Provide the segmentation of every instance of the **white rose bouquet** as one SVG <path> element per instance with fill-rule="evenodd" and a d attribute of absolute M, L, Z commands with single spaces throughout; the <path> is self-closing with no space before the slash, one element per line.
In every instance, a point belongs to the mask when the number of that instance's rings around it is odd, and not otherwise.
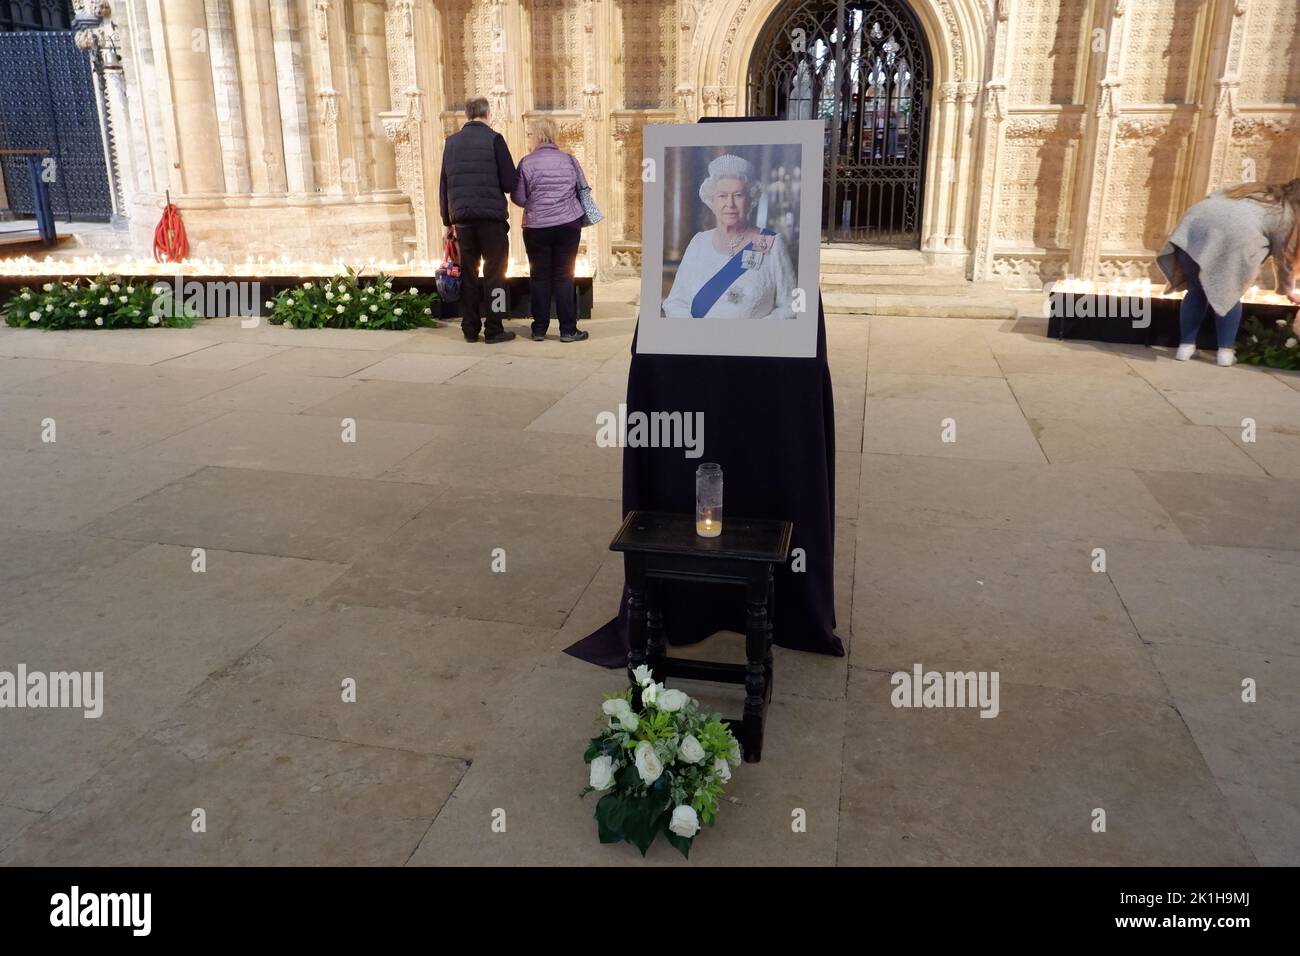
<path fill-rule="evenodd" d="M 660 831 L 686 857 L 699 828 L 712 825 L 717 815 L 719 797 L 741 759 L 740 745 L 718 714 L 702 712 L 697 702 L 683 692 L 657 684 L 645 666 L 636 669 L 639 692 L 634 702 L 632 690 L 607 698 L 602 705 L 604 729 L 592 739 L 584 758 L 590 766 L 590 782 L 580 795 L 605 791 L 594 811 L 600 843 L 631 842 L 644 854 Z"/>

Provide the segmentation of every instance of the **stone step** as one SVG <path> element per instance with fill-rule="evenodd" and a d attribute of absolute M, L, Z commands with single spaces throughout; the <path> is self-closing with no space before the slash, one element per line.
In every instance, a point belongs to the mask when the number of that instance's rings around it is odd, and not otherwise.
<path fill-rule="evenodd" d="M 858 315 L 885 315 L 985 319 L 1015 319 L 1019 311 L 1018 305 L 1008 299 L 1002 302 L 981 296 L 949 296 L 845 293 L 827 293 L 822 296 L 826 313 Z"/>
<path fill-rule="evenodd" d="M 922 276 L 927 274 L 930 267 L 922 262 L 871 263 L 829 262 L 823 260 L 821 264 L 822 273 L 867 275 L 871 276 L 888 275 Z"/>
<path fill-rule="evenodd" d="M 960 274 L 891 274 L 843 273 L 822 271 L 819 282 L 823 293 L 834 292 L 884 294 L 914 294 L 948 296 L 969 294 L 972 285 Z"/>
<path fill-rule="evenodd" d="M 821 245 L 821 259 L 822 263 L 867 264 L 885 265 L 890 264 L 926 264 L 926 259 L 919 250 L 909 249 L 875 248 L 841 245 Z"/>

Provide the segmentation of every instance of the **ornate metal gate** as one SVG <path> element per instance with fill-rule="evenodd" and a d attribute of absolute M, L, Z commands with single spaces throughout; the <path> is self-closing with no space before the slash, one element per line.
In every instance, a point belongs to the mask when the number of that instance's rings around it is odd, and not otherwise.
<path fill-rule="evenodd" d="M 10 211 L 20 216 L 32 216 L 35 208 L 25 155 L 3 154 L 4 150 L 43 150 L 53 162 L 46 167 L 51 203 L 55 215 L 85 221 L 109 221 L 113 210 L 104 145 L 88 55 L 76 48 L 72 31 L 0 32 L 0 161 Z"/>
<path fill-rule="evenodd" d="M 777 10 L 766 25 L 754 50 L 749 72 L 749 114 L 795 119 L 827 119 L 823 197 L 823 230 L 828 239 L 919 247 L 928 107 L 931 82 L 929 49 L 918 19 L 904 0 L 799 0 Z"/>

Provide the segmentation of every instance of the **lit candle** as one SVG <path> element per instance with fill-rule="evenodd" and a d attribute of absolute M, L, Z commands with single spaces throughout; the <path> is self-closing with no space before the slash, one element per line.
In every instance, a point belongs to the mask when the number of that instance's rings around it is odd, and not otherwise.
<path fill-rule="evenodd" d="M 722 529 L 723 475 L 720 465 L 713 463 L 705 463 L 698 466 L 696 476 L 696 527 L 697 535 L 708 538 L 720 536 Z"/>

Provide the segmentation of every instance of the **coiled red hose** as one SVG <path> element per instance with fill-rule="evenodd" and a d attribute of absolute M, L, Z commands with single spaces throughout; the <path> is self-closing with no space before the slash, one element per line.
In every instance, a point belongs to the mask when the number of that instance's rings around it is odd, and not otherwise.
<path fill-rule="evenodd" d="M 164 209 L 162 217 L 155 231 L 154 248 L 155 260 L 159 262 L 178 262 L 184 260 L 189 254 L 188 240 L 178 207 L 169 202 Z"/>

